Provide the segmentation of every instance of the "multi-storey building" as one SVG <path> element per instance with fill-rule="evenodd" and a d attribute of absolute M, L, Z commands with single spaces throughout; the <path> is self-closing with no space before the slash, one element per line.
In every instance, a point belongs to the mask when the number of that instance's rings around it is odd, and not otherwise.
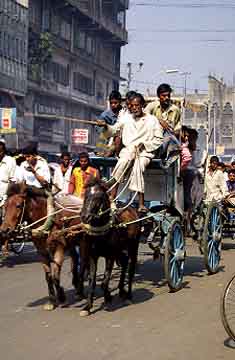
<path fill-rule="evenodd" d="M 85 1 L 73 0 L 29 0 L 29 56 L 28 89 L 25 104 L 24 124 L 19 131 L 19 137 L 20 145 L 27 140 L 38 141 L 40 150 L 51 152 L 59 152 L 63 143 L 76 151 L 76 146 L 72 145 L 71 130 L 75 128 L 89 128 L 89 147 L 95 146 L 95 132 L 93 127 L 79 123 L 74 119 L 94 119 L 106 107 L 106 100 L 111 90 L 118 88 L 120 76 L 120 55 L 121 47 L 127 43 L 127 32 L 125 26 L 125 16 L 129 1 L 125 0 L 89 0 Z"/>
<path fill-rule="evenodd" d="M 17 105 L 25 95 L 27 90 L 27 64 L 28 30 L 28 0 L 0 0 L 0 108 L 15 108 Z M 22 121 L 22 111 L 18 108 L 18 114 L 17 114 L 19 121 Z M 9 136 L 10 143 L 14 143 L 16 136 Z"/>

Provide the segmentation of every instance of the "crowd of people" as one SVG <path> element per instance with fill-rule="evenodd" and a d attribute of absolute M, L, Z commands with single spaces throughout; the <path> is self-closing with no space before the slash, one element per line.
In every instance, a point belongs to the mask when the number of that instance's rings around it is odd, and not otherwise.
<path fill-rule="evenodd" d="M 182 125 L 180 117 L 181 113 L 179 108 L 171 102 L 172 88 L 167 84 L 161 84 L 157 90 L 158 99 L 146 106 L 144 96 L 134 91 L 128 91 L 125 102 L 123 106 L 122 95 L 117 91 L 112 91 L 109 97 L 109 107 L 99 117 L 97 123 L 101 137 L 105 139 L 106 145 L 104 156 L 117 156 L 117 163 L 114 169 L 109 183 L 112 188 L 110 195 L 111 201 L 116 198 L 119 184 L 123 179 L 125 175 L 129 170 L 129 189 L 139 195 L 139 212 L 146 212 L 149 210 L 145 207 L 144 190 L 144 173 L 151 160 L 156 157 L 161 159 L 163 168 L 167 168 L 179 156 L 181 160 L 180 173 L 184 189 L 184 210 L 190 219 L 194 200 L 192 194 L 193 183 L 196 177 L 201 184 L 203 170 L 206 164 L 206 155 L 198 156 L 197 140 L 198 134 L 196 130 Z M 71 155 L 66 151 L 61 155 L 60 164 L 56 168 L 52 177 L 48 164 L 45 159 L 38 155 L 36 146 L 28 146 L 15 158 L 7 154 L 5 141 L 0 138 L 0 198 L 6 197 L 9 182 L 24 182 L 28 185 L 42 192 L 49 189 L 54 194 L 59 192 L 65 195 L 70 194 L 83 200 L 85 185 L 92 178 L 100 178 L 99 170 L 91 165 L 88 153 L 84 152 L 79 154 L 78 159 L 75 163 L 71 161 Z M 205 197 L 209 202 L 213 199 L 219 201 L 223 199 L 230 193 L 235 193 L 235 162 L 230 165 L 220 163 L 218 157 L 214 156 L 210 158 L 210 164 L 205 175 Z"/>

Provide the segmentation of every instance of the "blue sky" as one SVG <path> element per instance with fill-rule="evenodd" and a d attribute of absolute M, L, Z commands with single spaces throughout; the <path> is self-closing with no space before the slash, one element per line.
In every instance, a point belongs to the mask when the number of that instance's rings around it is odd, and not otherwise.
<path fill-rule="evenodd" d="M 178 69 L 192 73 L 187 81 L 188 91 L 196 89 L 207 91 L 207 76 L 209 72 L 223 78 L 227 83 L 232 84 L 235 67 L 235 1 L 224 0 L 194 0 L 183 1 L 179 0 L 132 0 L 127 16 L 127 25 L 129 32 L 129 44 L 122 49 L 122 61 L 121 72 L 123 76 L 127 77 L 127 62 L 133 62 L 133 77 L 132 88 L 145 92 L 148 87 L 153 91 L 158 83 L 165 81 L 171 83 L 178 91 L 182 91 L 184 80 L 179 74 L 166 75 L 161 73 L 164 69 Z M 144 62 L 142 70 L 138 72 L 138 62 Z M 156 6 L 136 6 L 137 3 L 148 4 L 153 4 Z M 200 6 L 195 8 L 189 7 L 194 4 Z M 190 8 L 179 7 L 185 4 Z M 157 7 L 157 3 L 166 7 Z"/>

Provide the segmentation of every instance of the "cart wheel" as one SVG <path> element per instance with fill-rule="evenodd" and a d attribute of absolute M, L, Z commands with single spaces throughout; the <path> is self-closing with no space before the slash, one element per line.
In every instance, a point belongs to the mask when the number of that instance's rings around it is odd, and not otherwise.
<path fill-rule="evenodd" d="M 228 335 L 235 341 L 235 319 L 234 315 L 235 311 L 235 275 L 234 273 L 232 277 L 230 280 L 226 285 L 221 297 L 220 308 L 221 317 L 223 325 Z"/>
<path fill-rule="evenodd" d="M 222 227 L 222 220 L 218 204 L 212 202 L 207 209 L 204 228 L 202 240 L 202 245 L 206 267 L 209 273 L 209 274 L 213 274 L 217 272 L 219 265 L 221 254 Z"/>
<path fill-rule="evenodd" d="M 171 291 L 174 292 L 178 291 L 182 286 L 185 258 L 186 254 L 185 247 L 185 243 L 181 226 L 178 221 L 174 221 L 171 225 L 169 229 L 167 234 L 165 243 L 164 264 L 165 275 L 168 283 L 168 285 Z"/>
<path fill-rule="evenodd" d="M 22 253 L 23 250 L 25 245 L 25 242 L 14 242 L 16 243 L 11 243 L 10 247 L 11 251 L 18 255 L 21 253 Z"/>

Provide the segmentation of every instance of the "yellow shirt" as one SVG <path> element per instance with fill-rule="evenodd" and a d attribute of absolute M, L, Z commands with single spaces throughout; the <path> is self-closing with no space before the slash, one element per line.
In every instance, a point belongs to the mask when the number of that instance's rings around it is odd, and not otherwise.
<path fill-rule="evenodd" d="M 90 166 L 89 165 L 85 171 L 80 168 L 82 167 L 78 167 L 73 170 L 71 180 L 72 181 L 74 185 L 74 189 L 73 194 L 76 196 L 80 197 L 84 197 L 85 188 L 84 188 L 87 183 L 93 178 L 99 178 L 99 172 L 97 169 Z"/>

